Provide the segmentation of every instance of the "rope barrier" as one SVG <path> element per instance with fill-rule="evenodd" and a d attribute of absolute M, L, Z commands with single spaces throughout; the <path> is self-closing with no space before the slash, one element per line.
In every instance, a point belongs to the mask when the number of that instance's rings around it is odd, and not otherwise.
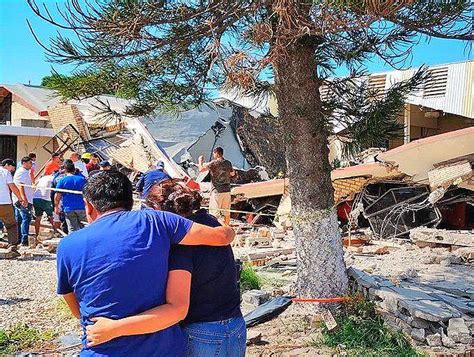
<path fill-rule="evenodd" d="M 273 214 L 256 212 L 250 211 L 237 210 L 229 209 L 217 208 L 201 207 L 209 211 L 218 211 L 236 213 L 249 214 L 272 217 L 283 216 L 288 216 L 285 214 Z M 61 189 L 49 187 L 39 187 L 35 185 L 30 185 L 19 183 L 18 182 L 17 186 L 29 187 L 35 189 L 48 190 L 54 192 L 76 194 L 81 195 L 84 193 L 81 191 L 69 190 L 65 189 Z M 141 202 L 145 202 L 146 200 L 138 198 L 133 198 L 134 201 Z"/>

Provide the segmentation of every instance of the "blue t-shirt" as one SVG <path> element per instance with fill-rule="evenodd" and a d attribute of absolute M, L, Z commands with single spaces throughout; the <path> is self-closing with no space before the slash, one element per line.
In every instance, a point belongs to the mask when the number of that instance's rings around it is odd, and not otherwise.
<path fill-rule="evenodd" d="M 58 294 L 62 295 L 74 292 L 80 306 L 82 329 L 91 324 L 90 317 L 101 316 L 117 319 L 138 314 L 154 307 L 164 304 L 168 270 L 168 258 L 171 244 L 178 244 L 192 227 L 192 221 L 170 213 L 147 209 L 138 211 L 119 211 L 101 217 L 87 227 L 73 233 L 61 240 L 57 252 Z M 120 337 L 98 346 L 90 348 L 83 347 L 81 355 L 132 356 L 178 356 L 184 351 L 184 343 L 180 327 L 176 325 L 158 332 L 144 335 Z M 82 341 L 85 347 L 85 335 Z"/>
<path fill-rule="evenodd" d="M 59 180 L 55 188 L 77 191 L 82 191 L 85 185 L 86 181 L 83 175 L 66 175 Z M 68 212 L 76 210 L 84 210 L 85 206 L 82 194 L 67 193 L 61 192 L 63 208 L 64 212 Z"/>
<path fill-rule="evenodd" d="M 186 270 L 192 274 L 191 285 L 190 304 L 188 313 L 183 323 L 189 323 L 219 321 L 241 316 L 240 303 L 240 293 L 237 280 L 237 271 L 231 245 L 221 247 L 199 246 L 172 246 L 170 254 L 169 270 Z M 205 211 L 201 210 L 188 218 L 194 222 L 213 227 L 221 226 L 217 219 Z"/>
<path fill-rule="evenodd" d="M 155 170 L 151 170 L 144 173 L 137 184 L 137 192 L 141 192 L 143 198 L 146 198 L 148 192 L 153 185 L 160 182 L 164 180 L 171 179 L 169 175 L 162 170 L 157 169 Z"/>

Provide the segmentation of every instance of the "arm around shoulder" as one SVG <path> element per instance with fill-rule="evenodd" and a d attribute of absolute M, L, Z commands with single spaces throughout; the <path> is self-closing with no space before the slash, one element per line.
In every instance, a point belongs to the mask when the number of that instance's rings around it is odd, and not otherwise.
<path fill-rule="evenodd" d="M 188 245 L 196 245 L 219 246 L 225 246 L 230 244 L 233 240 L 235 236 L 235 231 L 230 227 L 221 226 L 219 227 L 211 227 L 196 223 L 194 223 L 191 228 L 179 244 Z"/>

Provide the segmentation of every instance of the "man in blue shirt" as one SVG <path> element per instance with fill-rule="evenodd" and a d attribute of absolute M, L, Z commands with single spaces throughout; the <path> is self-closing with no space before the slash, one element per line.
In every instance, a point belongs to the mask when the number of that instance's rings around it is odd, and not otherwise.
<path fill-rule="evenodd" d="M 83 221 L 84 223 L 86 220 L 85 209 L 85 205 L 81 194 L 70 193 L 66 192 L 55 192 L 55 210 L 56 214 L 59 214 L 60 208 L 60 203 L 62 198 L 62 205 L 69 233 L 76 231 L 84 227 Z M 76 168 L 74 164 L 71 160 L 65 160 L 64 164 L 65 176 L 58 181 L 56 188 L 66 190 L 77 191 L 82 192 L 86 181 L 85 177 L 81 174 L 76 174 Z"/>
<path fill-rule="evenodd" d="M 164 170 L 164 162 L 159 160 L 156 164 L 156 169 L 145 172 L 141 177 L 138 182 L 136 187 L 136 191 L 140 193 L 142 198 L 146 198 L 148 192 L 153 185 L 160 182 L 171 178 Z"/>
<path fill-rule="evenodd" d="M 226 227 L 207 227 L 170 213 L 147 210 L 131 211 L 133 204 L 131 183 L 125 175 L 116 171 L 104 171 L 91 177 L 83 190 L 86 206 L 87 219 L 91 224 L 85 228 L 75 232 L 63 239 L 59 245 L 57 255 L 58 291 L 64 298 L 74 315 L 80 319 L 83 329 L 93 323 L 89 318 L 101 316 L 116 319 L 141 313 L 149 309 L 166 303 L 166 287 L 168 271 L 168 257 L 171 244 L 224 246 L 230 243 L 234 236 L 233 229 Z M 184 349 L 181 330 L 175 325 L 155 333 L 115 338 L 106 343 L 89 348 L 84 337 L 82 355 L 117 356 L 180 356 Z"/>

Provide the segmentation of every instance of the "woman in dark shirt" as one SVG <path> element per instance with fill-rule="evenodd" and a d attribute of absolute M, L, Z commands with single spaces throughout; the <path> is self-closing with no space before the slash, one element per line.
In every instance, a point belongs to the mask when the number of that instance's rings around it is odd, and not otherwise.
<path fill-rule="evenodd" d="M 189 246 L 176 245 L 171 247 L 169 259 L 169 271 L 182 270 L 191 273 L 191 283 L 183 289 L 190 289 L 190 301 L 187 315 L 181 323 L 182 330 L 185 338 L 186 356 L 245 356 L 246 342 L 246 327 L 240 308 L 240 296 L 237 279 L 237 271 L 231 247 Z M 166 210 L 186 217 L 194 222 L 214 227 L 220 225 L 216 218 L 200 208 L 201 197 L 197 191 L 193 191 L 179 183 L 170 180 L 152 186 L 148 194 L 146 203 L 148 207 L 158 210 Z"/>

